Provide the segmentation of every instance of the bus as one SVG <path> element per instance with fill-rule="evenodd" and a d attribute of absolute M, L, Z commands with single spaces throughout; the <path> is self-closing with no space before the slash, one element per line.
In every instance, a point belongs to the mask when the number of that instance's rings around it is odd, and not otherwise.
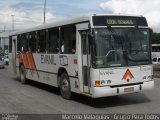
<path fill-rule="evenodd" d="M 152 44 L 152 58 L 160 57 L 160 44 Z"/>
<path fill-rule="evenodd" d="M 30 29 L 15 32 L 10 35 L 9 53 L 10 63 L 10 69 L 19 76 L 22 83 L 26 84 L 28 79 L 56 87 L 60 88 L 60 93 L 64 99 L 70 99 L 73 94 L 71 93 L 76 93 L 94 98 L 96 98 L 126 94 L 152 89 L 154 86 L 154 82 L 152 78 L 153 73 L 153 69 L 151 57 L 151 47 L 150 34 L 151 30 L 148 26 L 146 19 L 142 16 L 121 15 L 92 14 L 90 15 L 84 15 L 48 24 L 43 25 Z"/>

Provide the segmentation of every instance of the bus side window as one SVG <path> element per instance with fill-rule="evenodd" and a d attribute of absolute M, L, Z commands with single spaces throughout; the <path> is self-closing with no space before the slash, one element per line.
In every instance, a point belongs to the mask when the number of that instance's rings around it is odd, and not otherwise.
<path fill-rule="evenodd" d="M 28 41 L 27 34 L 22 34 L 20 38 L 21 44 L 21 50 L 19 51 L 26 52 L 28 51 Z"/>
<path fill-rule="evenodd" d="M 21 49 L 22 46 L 21 35 L 18 35 L 17 40 L 17 52 L 23 51 Z"/>
<path fill-rule="evenodd" d="M 76 50 L 76 27 L 74 25 L 70 25 L 68 26 L 62 27 L 61 30 L 60 34 L 61 38 L 60 36 L 61 40 L 60 38 L 61 46 L 61 53 L 64 54 L 75 54 Z"/>
<path fill-rule="evenodd" d="M 64 28 L 61 28 L 60 31 L 60 53 L 62 53 L 63 55 L 64 51 Z"/>
<path fill-rule="evenodd" d="M 76 27 L 73 27 L 72 34 L 72 39 L 70 40 L 72 40 L 71 53 L 71 54 L 75 54 L 76 52 Z"/>
<path fill-rule="evenodd" d="M 46 52 L 46 30 L 43 30 L 39 31 L 37 35 L 39 36 L 37 36 L 38 38 L 38 43 L 37 52 L 41 52 L 42 53 Z"/>
<path fill-rule="evenodd" d="M 55 54 L 59 52 L 59 29 L 57 28 L 53 29 L 52 29 L 48 31 L 49 33 L 49 38 L 47 44 L 48 48 L 47 46 L 48 49 L 48 52 L 51 53 L 55 53 Z"/>
<path fill-rule="evenodd" d="M 28 38 L 29 40 L 29 52 L 36 52 L 36 32 L 31 32 L 33 33 L 30 33 Z"/>

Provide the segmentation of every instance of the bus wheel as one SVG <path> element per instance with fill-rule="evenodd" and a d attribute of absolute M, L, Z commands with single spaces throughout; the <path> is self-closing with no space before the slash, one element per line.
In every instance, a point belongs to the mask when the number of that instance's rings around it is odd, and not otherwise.
<path fill-rule="evenodd" d="M 24 67 L 23 64 L 20 68 L 20 80 L 22 84 L 26 84 L 27 83 L 26 76 L 26 72 Z"/>
<path fill-rule="evenodd" d="M 63 73 L 60 78 L 60 90 L 61 94 L 64 99 L 71 99 L 71 90 L 69 78 L 67 74 L 65 73 Z"/>

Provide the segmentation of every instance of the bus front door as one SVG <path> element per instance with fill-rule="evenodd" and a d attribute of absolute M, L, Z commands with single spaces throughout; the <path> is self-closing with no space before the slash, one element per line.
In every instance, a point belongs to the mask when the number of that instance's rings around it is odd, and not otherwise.
<path fill-rule="evenodd" d="M 17 38 L 18 37 L 14 36 L 12 38 L 12 67 L 14 74 L 17 74 L 16 65 L 16 58 L 17 48 L 16 50 L 17 42 Z"/>
<path fill-rule="evenodd" d="M 88 36 L 90 32 L 88 26 L 89 26 L 88 23 L 85 23 L 77 25 L 77 30 L 78 28 L 77 32 L 78 38 L 77 46 L 78 62 L 78 73 L 80 84 L 80 90 L 84 93 L 90 94 L 90 52 L 89 41 Z"/>

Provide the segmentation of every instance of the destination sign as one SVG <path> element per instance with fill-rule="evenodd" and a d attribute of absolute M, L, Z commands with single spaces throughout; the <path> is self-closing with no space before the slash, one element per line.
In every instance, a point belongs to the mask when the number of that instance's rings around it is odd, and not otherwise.
<path fill-rule="evenodd" d="M 114 19 L 107 19 L 106 22 L 106 24 L 113 25 L 121 24 L 126 25 L 126 24 L 129 25 L 134 25 L 134 24 L 133 20 L 128 20 Z"/>
<path fill-rule="evenodd" d="M 148 26 L 146 19 L 144 17 L 140 17 L 126 16 L 93 16 L 93 25 L 96 26 L 109 26 L 107 25 L 114 26 Z"/>

